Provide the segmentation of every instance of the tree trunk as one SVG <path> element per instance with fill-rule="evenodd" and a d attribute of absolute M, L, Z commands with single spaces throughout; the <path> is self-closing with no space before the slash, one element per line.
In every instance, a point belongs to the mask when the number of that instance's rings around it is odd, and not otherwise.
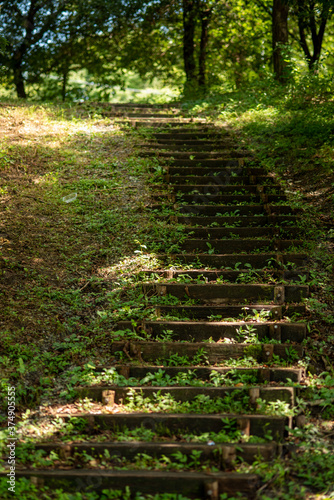
<path fill-rule="evenodd" d="M 65 102 L 66 96 L 66 88 L 68 77 L 68 71 L 66 70 L 64 70 L 62 76 L 62 101 Z"/>
<path fill-rule="evenodd" d="M 309 69 L 313 70 L 314 66 L 318 63 L 321 53 L 323 40 L 327 22 L 331 16 L 329 7 L 324 5 L 320 16 L 321 20 L 318 32 L 315 15 L 315 4 L 310 5 L 306 4 L 305 6 L 305 0 L 298 0 L 298 8 L 297 13 L 298 17 L 299 37 L 300 38 L 299 42 L 308 64 Z M 306 34 L 309 28 L 311 35 L 313 47 L 313 53 L 312 55 L 308 45 Z"/>
<path fill-rule="evenodd" d="M 26 99 L 27 95 L 25 91 L 25 87 L 24 80 L 22 72 L 21 67 L 20 65 L 16 65 L 14 69 L 14 82 L 16 89 L 17 97 L 20 98 Z"/>
<path fill-rule="evenodd" d="M 208 34 L 208 27 L 210 19 L 211 13 L 211 9 L 204 11 L 200 11 L 201 27 L 200 51 L 199 56 L 199 68 L 198 83 L 199 87 L 204 94 L 206 90 L 206 58 L 207 54 Z"/>
<path fill-rule="evenodd" d="M 282 53 L 282 46 L 287 45 L 288 43 L 288 16 L 289 8 L 287 0 L 273 0 L 272 29 L 273 60 L 274 68 L 274 77 L 281 83 L 287 83 L 288 78 L 287 69 L 287 64 L 284 60 L 284 57 Z"/>
<path fill-rule="evenodd" d="M 183 0 L 183 47 L 184 67 L 186 75 L 186 80 L 185 91 L 191 91 L 195 87 L 196 89 L 196 75 L 195 52 L 194 41 L 196 17 L 196 7 L 195 0 Z"/>

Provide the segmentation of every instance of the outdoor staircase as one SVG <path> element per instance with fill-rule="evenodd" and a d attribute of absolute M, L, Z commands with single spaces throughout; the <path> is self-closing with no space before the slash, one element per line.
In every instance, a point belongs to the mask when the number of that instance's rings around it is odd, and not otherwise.
<path fill-rule="evenodd" d="M 110 354 L 122 353 L 123 361 L 116 365 L 117 372 L 128 380 L 141 379 L 163 372 L 171 381 L 178 377 L 181 383 L 169 386 L 145 385 L 81 387 L 77 392 L 81 398 L 87 397 L 109 406 L 127 401 L 130 388 L 134 399 L 138 394 L 153 401 L 156 393 L 173 396 L 176 402 L 215 401 L 220 412 L 175 413 L 151 412 L 81 414 L 86 420 L 85 432 L 96 436 L 102 429 L 110 431 L 108 441 L 66 444 L 54 443 L 37 445 L 47 453 L 55 450 L 63 460 L 85 453 L 96 458 L 97 465 L 80 469 L 67 468 L 17 471 L 17 476 L 33 477 L 36 484 L 44 484 L 70 491 L 101 491 L 108 488 L 123 489 L 129 485 L 131 492 L 154 493 L 174 492 L 190 498 L 218 500 L 223 492 L 232 496 L 240 491 L 247 498 L 254 498 L 262 485 L 257 475 L 235 472 L 239 462 L 251 463 L 259 459 L 270 461 L 284 453 L 288 429 L 302 424 L 302 416 L 262 414 L 260 403 L 293 408 L 299 391 L 294 385 L 302 382 L 304 374 L 297 361 L 304 359 L 302 343 L 308 333 L 304 322 L 295 320 L 305 315 L 304 299 L 310 292 L 299 276 L 307 276 L 307 255 L 303 249 L 304 237 L 300 222 L 301 214 L 287 205 L 286 195 L 273 176 L 262 168 L 233 137 L 227 128 L 207 124 L 204 119 L 185 118 L 178 107 L 113 104 L 103 107 L 103 115 L 117 118 L 136 127 L 151 127 L 150 138 L 140 146 L 140 156 L 158 158 L 162 166 L 164 184 L 152 185 L 152 204 L 148 209 L 158 218 L 169 219 L 171 229 L 181 223 L 187 236 L 179 242 L 179 252 L 156 255 L 162 267 L 142 270 L 140 287 L 144 296 L 161 298 L 155 304 L 157 320 L 119 321 L 116 330 L 133 330 L 150 340 L 124 339 L 111 341 Z M 172 459 L 180 451 L 194 465 L 190 469 L 164 470 L 114 470 L 109 466 L 98 465 L 107 450 L 109 456 L 134 461 L 137 455 Z M 158 433 L 152 442 L 141 441 L 113 442 L 113 432 L 122 428 L 130 430 L 141 428 Z M 240 442 L 182 441 L 184 435 L 218 434 L 225 430 L 227 435 L 240 432 Z M 168 360 L 183 358 L 191 361 L 185 366 L 173 366 Z M 193 384 L 182 385 L 191 371 Z M 175 297 L 173 304 L 163 299 Z M 223 404 L 229 401 L 231 412 Z M 160 339 L 170 331 L 170 338 Z M 245 407 L 247 412 L 236 410 Z"/>

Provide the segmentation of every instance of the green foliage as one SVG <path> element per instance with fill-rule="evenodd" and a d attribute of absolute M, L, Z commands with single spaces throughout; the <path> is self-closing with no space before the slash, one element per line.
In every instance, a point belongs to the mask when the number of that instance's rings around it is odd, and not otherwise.
<path fill-rule="evenodd" d="M 19 498 L 23 500 L 40 500 L 41 498 L 44 500 L 131 500 L 190 500 L 190 499 L 180 494 L 167 493 L 155 494 L 148 494 L 144 495 L 139 492 L 131 492 L 130 488 L 126 486 L 125 490 L 117 489 L 118 490 L 104 489 L 101 493 L 91 492 L 82 493 L 78 492 L 74 493 L 69 493 L 61 489 L 57 489 L 45 487 L 40 488 L 36 486 L 29 480 L 21 478 L 16 481 L 15 495 L 19 495 Z M 8 490 L 7 478 L 0 478 L 0 492 L 2 500 L 10 500 L 13 498 L 13 494 Z"/>

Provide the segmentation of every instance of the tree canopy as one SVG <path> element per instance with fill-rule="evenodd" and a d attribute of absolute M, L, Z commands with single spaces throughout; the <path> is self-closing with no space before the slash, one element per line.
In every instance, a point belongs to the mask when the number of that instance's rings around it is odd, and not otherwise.
<path fill-rule="evenodd" d="M 280 83 L 285 83 L 290 79 L 288 61 L 292 58 L 299 64 L 305 64 L 312 71 L 316 71 L 322 54 L 328 52 L 327 67 L 332 72 L 334 35 L 333 28 L 333 6 L 331 0 L 234 0 L 134 0 L 86 0 L 3 0 L 0 12 L 0 61 L 2 68 L 2 84 L 15 87 L 18 97 L 25 98 L 27 84 L 42 84 L 48 76 L 53 75 L 56 80 L 61 82 L 61 96 L 65 99 L 69 75 L 74 71 L 85 70 L 91 80 L 109 86 L 122 83 L 124 71 L 130 70 L 146 79 L 158 77 L 161 81 L 184 87 L 184 92 L 205 93 L 214 85 L 237 87 L 272 73 Z"/>

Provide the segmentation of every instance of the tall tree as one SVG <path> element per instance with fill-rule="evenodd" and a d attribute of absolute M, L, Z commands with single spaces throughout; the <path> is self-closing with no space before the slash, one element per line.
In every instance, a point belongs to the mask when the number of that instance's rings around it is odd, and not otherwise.
<path fill-rule="evenodd" d="M 199 4 L 200 32 L 200 42 L 199 59 L 198 82 L 199 87 L 205 94 L 206 86 L 206 70 L 207 54 L 207 50 L 209 35 L 209 25 L 212 14 L 213 8 L 207 6 L 205 2 Z"/>
<path fill-rule="evenodd" d="M 141 0 L 90 0 L 83 2 L 79 0 L 2 0 L 0 14 L 0 35 L 6 39 L 7 45 L 5 53 L 0 53 L 0 63 L 9 70 L 10 80 L 14 83 L 18 97 L 26 98 L 25 82 L 28 78 L 30 82 L 37 81 L 41 74 L 56 70 L 62 75 L 64 84 L 63 94 L 65 93 L 67 76 L 72 67 L 82 67 L 87 63 L 86 51 L 87 47 L 92 45 L 91 39 L 102 40 L 106 43 L 115 25 L 122 22 L 129 12 L 138 10 Z M 96 64 L 104 62 L 97 58 Z"/>
<path fill-rule="evenodd" d="M 31 2 L 4 0 L 1 5 L 0 15 L 1 29 L 0 33 L 7 41 L 7 50 L 5 54 L 1 54 L 0 58 L 0 62 L 9 69 L 18 97 L 22 98 L 26 98 L 25 81 L 24 73 L 30 69 L 32 56 L 35 48 L 47 42 L 48 34 L 54 30 L 58 19 L 65 8 L 65 0 L 29 0 Z"/>
<path fill-rule="evenodd" d="M 186 78 L 185 90 L 205 92 L 206 88 L 206 73 L 207 51 L 209 36 L 209 24 L 218 0 L 182 0 L 183 16 L 183 51 L 184 67 Z"/>
<path fill-rule="evenodd" d="M 273 40 L 279 36 L 284 40 L 289 33 L 290 38 L 298 43 L 308 64 L 310 71 L 316 65 L 320 58 L 324 39 L 325 31 L 329 20 L 332 18 L 334 10 L 334 4 L 333 0 L 255 0 L 255 3 L 260 6 L 266 14 L 273 19 Z M 288 34 L 285 21 L 285 9 L 289 9 L 289 23 L 297 27 L 295 29 L 289 29 Z M 281 22 L 282 29 L 280 35 L 274 30 L 278 29 Z M 276 50 L 277 58 L 280 50 Z M 283 23 L 280 19 L 284 19 Z M 278 70 L 277 74 L 280 74 Z"/>
<path fill-rule="evenodd" d="M 184 67 L 186 78 L 186 88 L 191 90 L 197 85 L 195 56 L 195 47 L 194 43 L 196 23 L 197 5 L 197 0 L 183 0 L 182 4 L 183 6 L 183 51 Z"/>
<path fill-rule="evenodd" d="M 287 69 L 287 65 L 284 59 L 284 46 L 287 46 L 288 42 L 288 18 L 289 8 L 287 0 L 273 0 L 272 19 L 272 33 L 273 55 L 274 76 L 280 83 L 286 83 L 288 78 Z"/>
<path fill-rule="evenodd" d="M 290 0 L 293 6 L 293 10 L 298 20 L 299 36 L 299 42 L 309 66 L 310 71 L 320 59 L 322 47 L 326 26 L 334 11 L 333 0 L 323 0 L 319 1 L 313 0 Z M 308 39 L 309 35 L 312 41 L 312 51 L 310 48 Z"/>

